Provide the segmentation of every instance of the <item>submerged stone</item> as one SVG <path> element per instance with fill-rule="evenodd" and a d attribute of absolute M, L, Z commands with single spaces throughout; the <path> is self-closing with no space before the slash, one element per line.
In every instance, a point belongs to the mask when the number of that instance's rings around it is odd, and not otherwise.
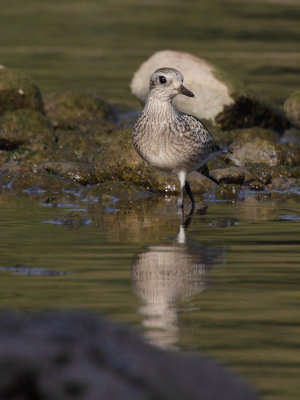
<path fill-rule="evenodd" d="M 38 112 L 43 112 L 43 100 L 39 89 L 32 79 L 20 72 L 0 66 L 0 115 L 7 111 L 11 111 L 19 109 L 30 109 L 40 111 Z"/>

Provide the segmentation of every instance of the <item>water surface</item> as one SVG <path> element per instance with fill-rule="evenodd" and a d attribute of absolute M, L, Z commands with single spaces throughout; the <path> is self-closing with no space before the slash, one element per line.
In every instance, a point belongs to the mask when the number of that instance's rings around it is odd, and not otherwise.
<path fill-rule="evenodd" d="M 23 197 L 17 197 L 7 188 L 0 193 L 0 306 L 26 311 L 57 308 L 77 308 L 90 309 L 133 325 L 153 344 L 166 348 L 207 353 L 239 372 L 257 388 L 266 400 L 298 400 L 300 392 L 300 279 L 300 193 L 298 189 L 280 193 L 244 193 L 237 202 L 219 202 L 212 196 L 197 197 L 198 207 L 186 231 L 181 227 L 175 198 L 148 196 L 122 200 L 108 194 L 99 202 L 87 201 L 84 190 L 80 193 L 66 193 L 65 201 L 57 204 L 47 201 L 49 194 L 39 192 L 38 188 L 28 188 Z M 281 105 L 288 94 L 300 87 L 300 4 L 298 0 L 255 0 L 165 1 L 110 0 L 66 1 L 11 0 L 1 3 L 0 28 L 0 50 L 1 64 L 22 70 L 32 76 L 45 94 L 75 89 L 94 93 L 114 102 L 123 102 L 139 108 L 139 104 L 129 91 L 129 83 L 134 72 L 140 64 L 155 51 L 167 48 L 190 52 L 222 67 L 238 80 Z"/>
<path fill-rule="evenodd" d="M 0 273 L 1 279 L 0 306 L 26 311 L 64 307 L 90 309 L 133 325 L 144 333 L 148 341 L 160 347 L 207 353 L 223 361 L 244 376 L 259 389 L 266 399 L 298 399 L 300 390 L 299 378 L 300 368 L 299 277 L 300 255 L 300 194 L 257 194 L 249 192 L 236 202 L 222 202 L 206 197 L 197 199 L 197 209 L 186 231 L 180 225 L 181 221 L 175 198 L 152 197 L 132 202 L 118 202 L 113 198 L 108 202 L 89 205 L 80 200 L 75 204 L 62 204 L 58 207 L 45 207 L 43 194 L 34 198 L 18 198 L 8 192 L 1 194 L 0 234 L 1 252 Z"/>

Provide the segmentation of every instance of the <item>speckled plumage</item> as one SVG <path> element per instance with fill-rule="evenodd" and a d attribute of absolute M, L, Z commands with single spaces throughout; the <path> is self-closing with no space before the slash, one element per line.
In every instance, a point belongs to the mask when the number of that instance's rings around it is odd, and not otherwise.
<path fill-rule="evenodd" d="M 190 97 L 195 96 L 182 85 L 183 79 L 183 75 L 177 70 L 170 68 L 160 68 L 151 75 L 150 82 L 150 88 L 145 107 L 135 123 L 132 134 L 133 145 L 140 156 L 147 162 L 154 167 L 164 172 L 176 174 L 179 178 L 182 190 L 181 201 L 183 206 L 183 189 L 186 183 L 185 179 L 187 174 L 201 167 L 211 158 L 225 151 L 214 140 L 212 136 L 202 122 L 193 116 L 177 111 L 172 104 L 172 99 L 179 94 L 184 94 Z M 189 194 L 193 203 L 192 195 Z"/>

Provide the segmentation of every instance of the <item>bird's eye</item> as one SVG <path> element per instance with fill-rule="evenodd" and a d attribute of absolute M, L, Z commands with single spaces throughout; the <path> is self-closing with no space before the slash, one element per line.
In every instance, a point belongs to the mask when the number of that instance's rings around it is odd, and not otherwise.
<path fill-rule="evenodd" d="M 166 78 L 163 76 L 159 76 L 159 80 L 161 84 L 167 83 L 166 82 Z"/>

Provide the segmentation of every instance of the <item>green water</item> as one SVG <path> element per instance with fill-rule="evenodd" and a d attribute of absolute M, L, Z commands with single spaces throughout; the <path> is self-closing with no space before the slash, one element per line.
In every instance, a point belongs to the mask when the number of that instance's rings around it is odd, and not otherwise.
<path fill-rule="evenodd" d="M 133 325 L 145 335 L 149 341 L 161 347 L 208 353 L 240 373 L 256 387 L 266 400 L 300 399 L 300 315 L 299 311 L 300 299 L 300 192 L 263 194 L 250 193 L 236 202 L 218 202 L 207 197 L 196 200 L 209 206 L 205 213 L 203 208 L 196 212 L 185 235 L 182 230 L 175 199 L 153 198 L 128 202 L 116 201 L 92 204 L 83 201 L 84 195 L 52 209 L 44 203 L 48 195 L 28 195 L 18 198 L 6 188 L 0 195 L 0 306 L 26 311 L 61 307 L 90 309 Z M 183 1 L 91 0 L 37 1 L 6 0 L 1 2 L 0 25 L 0 62 L 8 67 L 18 68 L 32 76 L 45 94 L 75 89 L 96 93 L 107 99 L 140 107 L 129 91 L 130 78 L 141 62 L 155 51 L 167 48 L 191 52 L 214 63 L 281 106 L 288 94 L 300 87 L 300 4 L 298 0 L 237 0 Z"/>
<path fill-rule="evenodd" d="M 75 204 L 63 203 L 56 207 L 45 207 L 45 196 L 39 195 L 34 200 L 16 197 L 8 192 L 1 194 L 0 233 L 1 275 L 0 306 L 24 311 L 65 307 L 90 309 L 131 324 L 144 333 L 150 342 L 161 347 L 208 353 L 229 365 L 249 380 L 266 399 L 298 399 L 300 390 L 299 376 L 300 370 L 299 268 L 300 264 L 300 193 L 289 194 L 256 195 L 252 192 L 237 202 L 217 202 L 206 197 L 197 199 L 198 207 L 186 232 L 180 231 L 180 220 L 175 198 L 152 198 L 128 203 L 115 201 L 89 205 L 80 198 Z M 75 214 L 79 223 L 69 224 Z M 41 269 L 53 275 L 40 275 Z M 54 272 L 64 273 L 55 277 Z M 209 206 L 205 211 L 203 205 Z"/>
<path fill-rule="evenodd" d="M 199 57 L 203 57 L 223 68 L 238 80 L 281 104 L 290 92 L 300 87 L 300 23 L 300 0 L 167 0 L 163 2 L 156 0 L 147 1 L 131 0 L 54 0 L 50 1 L 30 0 L 3 0 L 1 4 L 0 23 L 0 63 L 23 70 L 32 76 L 40 86 L 44 93 L 74 89 L 96 92 L 108 99 L 125 102 L 134 105 L 139 105 L 129 91 L 129 83 L 134 72 L 142 62 L 154 52 L 164 48 L 191 52 Z"/>

